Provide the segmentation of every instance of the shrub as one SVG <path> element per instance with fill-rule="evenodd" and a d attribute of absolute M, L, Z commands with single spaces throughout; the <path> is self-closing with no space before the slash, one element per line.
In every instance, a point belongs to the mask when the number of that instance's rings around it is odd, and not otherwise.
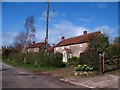
<path fill-rule="evenodd" d="M 48 58 L 49 62 L 48 61 L 49 65 L 56 67 L 61 67 L 65 66 L 63 62 L 62 61 L 62 54 L 60 53 L 49 53 L 49 54 Z"/>
<path fill-rule="evenodd" d="M 31 64 L 29 63 L 33 64 L 34 62 L 34 57 L 33 59 L 34 53 L 27 53 L 25 57 L 25 62 L 23 63 Z"/>
<path fill-rule="evenodd" d="M 7 47 L 9 48 L 2 48 L 2 59 L 7 59 L 11 53 L 19 53 L 13 48 Z"/>
<path fill-rule="evenodd" d="M 113 45 L 109 45 L 109 47 L 107 49 L 107 54 L 109 55 L 109 59 L 110 58 L 114 56 L 119 56 L 120 54 L 120 47 Z"/>
<path fill-rule="evenodd" d="M 73 58 L 69 58 L 67 64 L 65 65 L 69 66 L 73 66 L 71 65 L 75 66 L 79 64 L 79 58 L 77 57 L 71 57 Z"/>
<path fill-rule="evenodd" d="M 65 66 L 63 62 L 62 61 L 62 54 L 58 53 L 48 53 L 48 55 L 45 55 L 45 52 L 35 52 L 33 53 L 26 53 L 28 54 L 20 53 L 10 53 L 10 55 L 8 57 L 11 61 L 16 60 L 14 61 L 18 61 L 22 63 L 22 62 L 26 64 L 33 64 L 37 66 L 37 65 L 44 66 L 48 66 L 59 67 L 57 68 Z"/>
<path fill-rule="evenodd" d="M 14 53 L 10 53 L 8 57 L 9 59 L 14 60 L 19 62 L 23 61 L 23 55 L 24 57 L 23 53 L 18 53 L 12 52 Z"/>
<path fill-rule="evenodd" d="M 63 66 L 62 57 L 63 56 L 59 53 L 50 53 L 47 55 L 46 56 L 44 52 L 37 52 L 35 53 L 27 53 L 26 57 L 25 60 L 26 58 L 26 63 L 29 63 L 42 66 L 48 66 L 61 67 Z"/>
<path fill-rule="evenodd" d="M 8 58 L 8 57 L 10 54 L 11 50 L 9 49 L 3 49 L 2 54 L 3 57 L 1 58 L 4 59 Z"/>
<path fill-rule="evenodd" d="M 99 66 L 99 55 L 96 51 L 87 49 L 87 50 L 80 54 L 79 63 L 80 64 L 84 64 L 95 67 L 97 69 Z"/>

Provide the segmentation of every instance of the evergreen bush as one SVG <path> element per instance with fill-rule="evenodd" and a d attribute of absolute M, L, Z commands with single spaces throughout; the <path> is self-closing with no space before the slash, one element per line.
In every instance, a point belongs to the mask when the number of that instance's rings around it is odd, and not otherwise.
<path fill-rule="evenodd" d="M 82 53 L 80 54 L 79 63 L 79 64 L 83 65 L 84 64 L 91 66 L 92 66 L 97 69 L 99 66 L 99 55 L 96 51 L 92 50 L 87 50 L 89 49 L 86 50 Z"/>

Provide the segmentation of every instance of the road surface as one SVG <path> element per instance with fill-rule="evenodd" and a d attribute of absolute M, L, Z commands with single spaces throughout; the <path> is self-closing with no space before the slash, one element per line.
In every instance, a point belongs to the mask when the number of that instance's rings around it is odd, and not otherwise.
<path fill-rule="evenodd" d="M 11 66 L 3 63 L 2 66 L 2 88 L 83 88 L 85 87 L 72 85 L 71 84 L 60 81 L 58 79 L 48 76 L 43 75 L 39 75 L 30 71 L 29 71 L 25 69 L 20 68 Z"/>

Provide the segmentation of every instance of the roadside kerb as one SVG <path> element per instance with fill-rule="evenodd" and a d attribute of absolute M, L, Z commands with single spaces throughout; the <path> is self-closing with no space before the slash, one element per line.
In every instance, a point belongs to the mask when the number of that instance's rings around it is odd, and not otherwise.
<path fill-rule="evenodd" d="M 72 81 L 65 80 L 61 78 L 58 80 L 68 83 L 75 85 L 78 85 L 83 86 L 87 88 L 96 88 L 94 87 L 93 87 L 83 84 Z"/>

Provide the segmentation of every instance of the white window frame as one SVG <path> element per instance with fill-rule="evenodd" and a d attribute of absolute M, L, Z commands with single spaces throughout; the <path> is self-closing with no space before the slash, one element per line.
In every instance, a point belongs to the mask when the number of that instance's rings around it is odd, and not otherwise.
<path fill-rule="evenodd" d="M 62 46 L 62 49 L 64 49 L 64 46 Z"/>
<path fill-rule="evenodd" d="M 81 47 L 84 45 L 81 43 L 78 45 Z"/>
<path fill-rule="evenodd" d="M 67 46 L 68 49 L 70 49 L 70 46 Z"/>

